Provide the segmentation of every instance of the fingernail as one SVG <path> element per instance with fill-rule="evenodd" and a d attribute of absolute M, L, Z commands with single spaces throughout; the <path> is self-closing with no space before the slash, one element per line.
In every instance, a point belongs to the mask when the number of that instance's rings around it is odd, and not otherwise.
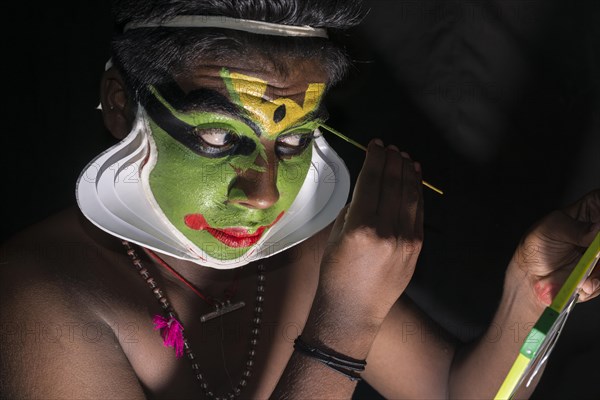
<path fill-rule="evenodd" d="M 387 146 L 388 151 L 389 150 L 398 152 L 399 150 L 397 146 L 393 145 L 388 145 L 390 146 Z"/>
<path fill-rule="evenodd" d="M 377 138 L 373 140 L 373 143 L 380 147 L 383 147 L 383 143 L 382 140 Z"/>
<path fill-rule="evenodd" d="M 414 164 L 414 168 L 416 172 L 420 173 L 421 171 L 421 167 L 420 163 L 415 161 Z"/>
<path fill-rule="evenodd" d="M 408 153 L 404 152 L 400 152 L 401 156 L 405 158 L 410 159 L 410 155 Z"/>

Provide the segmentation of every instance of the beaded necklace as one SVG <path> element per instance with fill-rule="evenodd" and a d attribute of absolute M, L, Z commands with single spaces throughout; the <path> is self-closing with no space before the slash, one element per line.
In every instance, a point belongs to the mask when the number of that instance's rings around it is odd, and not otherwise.
<path fill-rule="evenodd" d="M 178 358 L 182 356 L 184 352 L 191 363 L 191 367 L 206 397 L 217 400 L 234 399 L 240 396 L 241 392 L 247 385 L 247 381 L 251 377 L 262 320 L 265 285 L 264 264 L 257 265 L 257 279 L 258 283 L 256 292 L 254 313 L 248 346 L 249 348 L 246 358 L 246 366 L 236 387 L 225 394 L 220 396 L 215 395 L 210 389 L 201 371 L 187 339 L 183 334 L 184 328 L 169 301 L 154 279 L 143 265 L 135 250 L 128 241 L 122 241 L 132 261 L 134 267 L 153 292 L 163 310 L 164 316 L 156 315 L 153 320 L 156 330 L 160 330 L 164 346 L 174 347 Z"/>
<path fill-rule="evenodd" d="M 214 307 L 214 310 L 201 316 L 199 321 L 206 322 L 220 316 L 244 307 L 246 302 L 240 301 L 232 303 L 231 299 L 237 291 L 237 285 L 241 269 L 238 268 L 233 285 L 225 290 L 225 297 L 223 301 L 215 297 L 208 297 L 203 294 L 181 275 L 151 250 L 145 249 L 155 261 L 166 269 L 191 290 L 206 303 Z"/>

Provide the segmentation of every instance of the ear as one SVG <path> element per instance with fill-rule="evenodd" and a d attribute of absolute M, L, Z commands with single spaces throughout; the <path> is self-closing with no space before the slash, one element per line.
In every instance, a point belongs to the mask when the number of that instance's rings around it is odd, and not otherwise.
<path fill-rule="evenodd" d="M 118 71 L 113 66 L 103 73 L 100 91 L 103 120 L 106 127 L 116 139 L 122 139 L 130 132 L 134 118 L 134 112 L 122 78 Z"/>

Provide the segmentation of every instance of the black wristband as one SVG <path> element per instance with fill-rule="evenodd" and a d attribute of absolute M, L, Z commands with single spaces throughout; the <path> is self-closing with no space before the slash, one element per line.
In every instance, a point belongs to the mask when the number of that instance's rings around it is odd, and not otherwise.
<path fill-rule="evenodd" d="M 299 337 L 294 342 L 294 349 L 295 349 L 346 376 L 353 381 L 357 381 L 361 380 L 360 373 L 364 371 L 366 365 L 366 361 L 351 358 L 327 348 L 320 348 L 309 345 Z"/>

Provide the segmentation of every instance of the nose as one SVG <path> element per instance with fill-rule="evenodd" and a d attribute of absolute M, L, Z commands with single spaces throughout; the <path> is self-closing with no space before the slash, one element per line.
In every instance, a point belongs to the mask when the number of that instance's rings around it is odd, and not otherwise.
<path fill-rule="evenodd" d="M 267 161 L 259 154 L 254 163 L 259 169 L 250 168 L 245 171 L 239 172 L 237 177 L 229 191 L 229 202 L 235 204 L 249 208 L 256 209 L 266 209 L 270 207 L 279 200 L 280 195 L 277 186 L 277 161 L 275 155 L 271 152 L 267 151 Z"/>

